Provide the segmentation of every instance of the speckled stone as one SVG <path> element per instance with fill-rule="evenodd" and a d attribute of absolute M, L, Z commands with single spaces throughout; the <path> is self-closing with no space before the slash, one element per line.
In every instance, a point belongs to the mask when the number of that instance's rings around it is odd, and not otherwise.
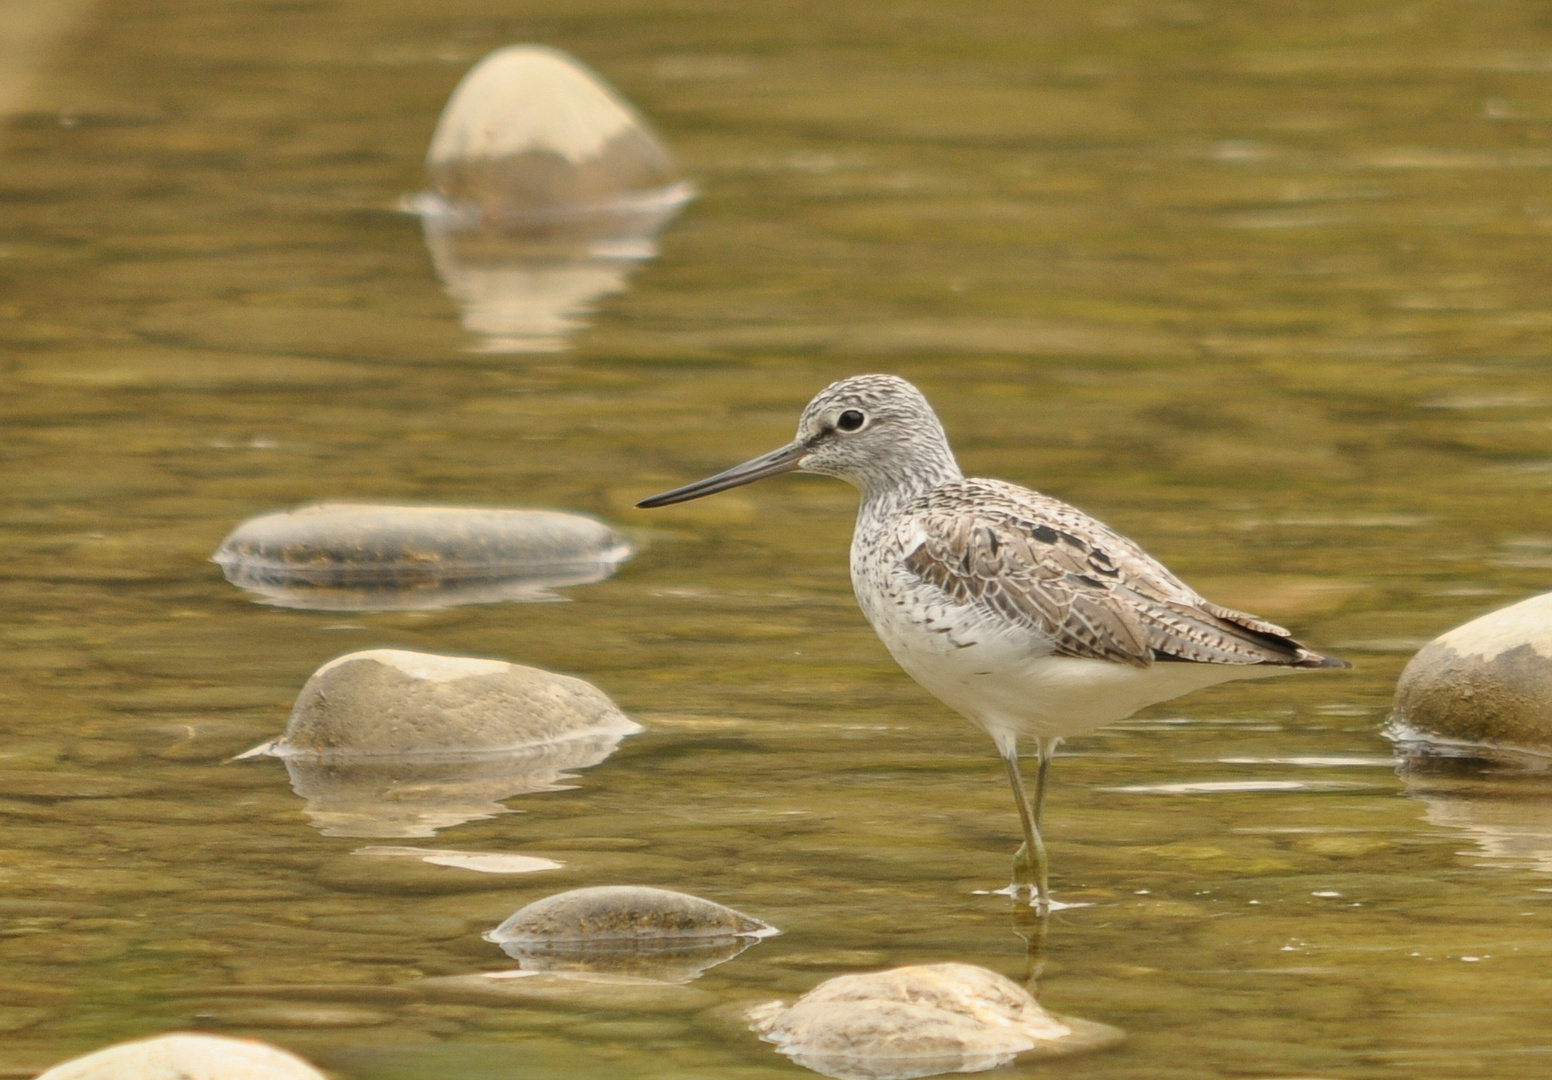
<path fill-rule="evenodd" d="M 1478 745 L 1552 753 L 1552 594 L 1543 594 L 1488 614 L 1445 633 L 1421 649 L 1406 666 L 1397 684 L 1391 731 L 1404 742 Z"/>
<path fill-rule="evenodd" d="M 277 1048 L 255 1041 L 208 1035 L 179 1033 L 115 1045 L 53 1067 L 36 1080 L 326 1080 L 323 1074 L 298 1057 Z"/>
<path fill-rule="evenodd" d="M 1104 1025 L 1055 1017 L 1044 1010 L 1023 987 L 990 970 L 957 962 L 897 968 L 873 973 L 840 976 L 824 982 L 789 1007 L 779 1001 L 756 1007 L 748 1013 L 752 1029 L 797 1063 L 825 1075 L 853 1080 L 900 1080 L 949 1072 L 976 1072 L 1005 1066 L 1023 1053 L 1062 1054 L 1113 1044 L 1121 1033 Z"/>

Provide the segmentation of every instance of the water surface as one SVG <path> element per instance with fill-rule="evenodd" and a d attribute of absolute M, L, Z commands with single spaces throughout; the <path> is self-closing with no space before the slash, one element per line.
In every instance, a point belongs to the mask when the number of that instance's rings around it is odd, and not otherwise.
<path fill-rule="evenodd" d="M 1540 5 L 1262 3 L 755 5 L 482 2 L 100 3 L 48 61 L 29 107 L 2 132 L 0 690 L 9 734 L 0 753 L 0 1075 L 22 1076 L 108 1041 L 189 1026 L 263 1036 L 349 1078 L 796 1077 L 804 1071 L 704 1011 L 492 1008 L 423 1001 L 415 980 L 511 966 L 481 935 L 525 903 L 571 887 L 638 883 L 689 892 L 746 911 L 784 931 L 693 983 L 715 1005 L 800 995 L 831 974 L 953 960 L 1023 976 L 1026 945 L 1002 896 L 1018 826 L 991 744 L 900 674 L 854 609 L 844 566 L 854 495 L 836 481 L 791 477 L 647 516 L 631 503 L 781 444 L 813 391 L 846 373 L 891 370 L 918 382 L 938 407 L 967 471 L 1026 483 L 1074 502 L 1138 539 L 1214 600 L 1254 610 L 1355 661 L 1355 672 L 1223 687 L 1164 705 L 1066 747 L 1054 770 L 1048 827 L 1058 897 L 1088 904 L 1053 917 L 1038 994 L 1047 1009 L 1124 1028 L 1130 1041 L 1110 1053 L 1014 1070 L 1061 1077 L 1541 1077 L 1547 1072 L 1552 826 L 1523 785 L 1407 784 L 1380 734 L 1395 676 L 1416 645 L 1468 617 L 1545 589 L 1552 570 L 1552 265 L 1552 30 Z M 564 352 L 514 357 L 481 353 L 436 278 L 416 220 L 400 213 L 441 105 L 463 71 L 491 48 L 528 39 L 568 49 L 598 69 L 651 117 L 702 194 Z M 428 847 L 549 858 L 562 869 L 512 875 L 353 854 L 362 841 L 319 835 L 276 762 L 222 763 L 279 730 L 301 683 L 328 658 L 374 645 L 493 656 L 582 676 L 648 728 L 568 790 L 514 798 L 516 813 L 445 829 Z M 613 521 L 643 550 L 614 579 L 571 590 L 572 602 L 348 615 L 266 609 L 226 584 L 208 557 L 235 523 L 269 510 L 339 500 L 559 508 Z"/>

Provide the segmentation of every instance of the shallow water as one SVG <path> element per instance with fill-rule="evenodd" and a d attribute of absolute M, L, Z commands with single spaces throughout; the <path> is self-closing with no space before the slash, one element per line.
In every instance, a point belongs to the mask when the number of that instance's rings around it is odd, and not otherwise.
<path fill-rule="evenodd" d="M 1024 482 L 1073 501 L 1138 539 L 1214 600 L 1254 610 L 1355 661 L 1356 671 L 1225 687 L 1164 705 L 1065 748 L 1055 767 L 1047 827 L 1059 899 L 1038 984 L 1046 1008 L 1125 1029 L 1120 1049 L 1013 1071 L 1062 1077 L 1544 1077 L 1552 1050 L 1544 979 L 1552 947 L 1552 832 L 1544 789 L 1460 779 L 1407 785 L 1380 734 L 1395 676 L 1418 643 L 1475 614 L 1545 589 L 1552 566 L 1552 266 L 1552 29 L 1540 4 L 1088 4 L 698 5 L 346 2 L 181 4 L 103 0 L 42 68 L 31 106 L 2 132 L 0 487 L 0 689 L 9 735 L 0 754 L 0 1076 L 21 1076 L 114 1039 L 191 1026 L 263 1036 L 349 1078 L 805 1076 L 713 1011 L 738 1001 L 796 997 L 834 973 L 952 959 L 1023 976 L 1027 949 L 1003 896 L 1018 825 L 991 745 L 900 674 L 854 609 L 844 566 L 854 495 L 831 480 L 792 477 L 647 515 L 633 501 L 781 444 L 812 391 L 842 374 L 889 369 L 917 381 L 939 409 L 967 471 Z M 417 221 L 394 208 L 423 184 L 420 159 L 445 95 L 478 56 L 518 39 L 550 42 L 588 60 L 650 116 L 702 193 L 566 352 L 516 358 L 482 353 L 434 276 Z M 281 729 L 297 688 L 331 656 L 374 645 L 494 656 L 583 676 L 648 728 L 567 790 L 512 799 L 514 813 L 443 830 L 427 847 L 551 858 L 563 869 L 511 875 L 351 854 L 365 842 L 319 835 L 277 761 L 222 763 Z M 624 528 L 643 551 L 613 579 L 570 591 L 572 602 L 348 615 L 266 609 L 228 585 L 208 558 L 234 524 L 261 512 L 331 499 L 552 507 L 597 515 Z M 599 883 L 660 885 L 729 904 L 783 930 L 660 1003 L 500 1008 L 422 1000 L 413 981 L 512 966 L 481 934 L 534 898 Z"/>

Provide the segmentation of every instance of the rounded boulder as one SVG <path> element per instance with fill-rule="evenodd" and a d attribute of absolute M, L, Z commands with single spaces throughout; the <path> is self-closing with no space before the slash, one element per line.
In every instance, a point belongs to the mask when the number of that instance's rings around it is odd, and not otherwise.
<path fill-rule="evenodd" d="M 1479 746 L 1552 753 L 1552 594 L 1543 594 L 1487 614 L 1449 631 L 1422 648 L 1406 666 L 1397 684 L 1391 731 L 1400 740 L 1447 748 L 1451 745 Z"/>
<path fill-rule="evenodd" d="M 1064 1054 L 1111 1045 L 1121 1037 L 1116 1028 L 1051 1015 L 1020 985 L 988 969 L 960 963 L 941 963 L 836 977 L 823 983 L 788 1007 L 779 1001 L 755 1008 L 750 1015 L 753 1030 L 798 1064 L 832 1077 L 902 1080 L 948 1072 L 977 1072 L 1005 1066 L 1022 1053 Z"/>
<path fill-rule="evenodd" d="M 499 754 L 594 736 L 621 736 L 641 730 L 601 690 L 582 680 L 500 660 L 447 656 L 392 649 L 373 649 L 344 655 L 320 667 L 301 689 L 283 737 L 268 748 L 275 756 L 338 759 L 438 757 Z"/>
<path fill-rule="evenodd" d="M 60 1064 L 40 1075 L 36 1080 L 326 1080 L 325 1075 L 300 1058 L 273 1046 L 250 1040 L 200 1034 L 176 1033 L 112 1046 Z"/>

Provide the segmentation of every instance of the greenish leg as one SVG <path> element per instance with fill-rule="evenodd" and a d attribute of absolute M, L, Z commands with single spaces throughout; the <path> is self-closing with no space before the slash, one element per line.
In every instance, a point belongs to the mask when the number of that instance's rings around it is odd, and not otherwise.
<path fill-rule="evenodd" d="M 1014 884 L 1032 888 L 1032 905 L 1044 910 L 1049 905 L 1048 858 L 1040 831 L 1050 763 L 1059 740 L 1043 738 L 1038 741 L 1038 767 L 1034 796 L 1032 801 L 1026 796 L 1015 748 L 1003 754 L 1019 811 L 1024 840 L 1014 859 Z"/>
<path fill-rule="evenodd" d="M 1015 752 L 1004 755 L 1004 760 L 1019 812 L 1025 841 L 1013 859 L 1014 885 L 1030 887 L 1032 894 L 1032 904 L 1044 909 L 1048 903 L 1048 862 L 1045 848 L 1036 823 L 1037 812 L 1026 795 Z M 1043 788 L 1045 762 L 1042 758 L 1039 787 Z M 1037 807 L 1042 794 L 1037 787 Z"/>

